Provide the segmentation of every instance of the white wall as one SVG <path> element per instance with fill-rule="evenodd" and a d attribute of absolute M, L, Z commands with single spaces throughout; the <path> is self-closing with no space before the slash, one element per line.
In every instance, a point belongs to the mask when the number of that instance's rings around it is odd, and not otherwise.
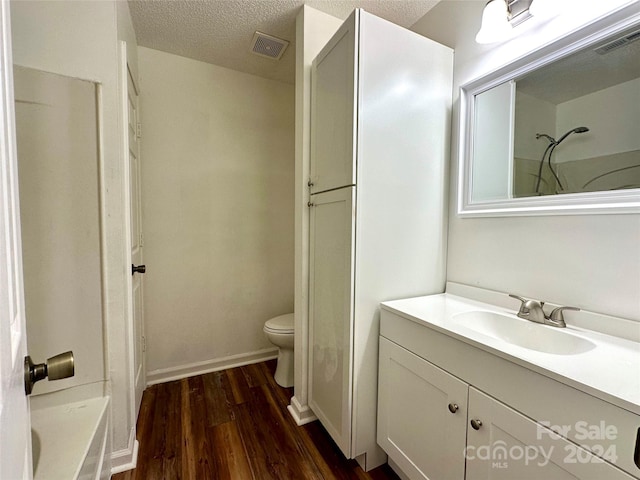
<path fill-rule="evenodd" d="M 28 351 L 37 364 L 50 357 L 69 350 L 74 352 L 75 372 L 73 377 L 53 382 L 39 382 L 34 386 L 33 395 L 104 381 L 106 376 L 103 331 L 98 173 L 98 153 L 96 87 L 94 83 L 14 65 L 14 87 L 20 194 L 21 221 Z M 96 395 L 101 395 L 103 385 L 99 385 Z"/>
<path fill-rule="evenodd" d="M 591 131 L 580 135 L 573 134 L 571 139 L 567 139 L 555 152 L 556 162 L 561 162 L 594 157 L 635 150 L 640 150 L 640 136 L 637 129 L 640 124 L 640 78 L 595 92 L 557 105 L 557 126 L 555 138 L 559 138 L 563 134 L 578 126 L 587 126 Z"/>
<path fill-rule="evenodd" d="M 126 281 L 131 267 L 125 263 L 125 254 L 128 243 L 124 231 L 125 208 L 124 197 L 124 182 L 121 127 L 122 117 L 118 76 L 118 40 L 127 40 L 135 45 L 135 39 L 126 1 L 92 1 L 88 2 L 68 1 L 14 1 L 11 5 L 14 62 L 20 65 L 100 83 L 100 164 L 102 227 L 101 233 L 102 251 L 103 313 L 105 319 L 106 345 L 109 353 L 107 364 L 109 383 L 106 388 L 111 397 L 112 448 L 114 453 L 114 468 L 133 462 L 133 443 L 135 432 L 130 386 L 132 373 L 127 352 L 128 330 Z M 133 54 L 129 61 L 136 62 Z"/>
<path fill-rule="evenodd" d="M 640 215 L 591 215 L 460 219 L 456 214 L 456 208 L 450 208 L 448 263 L 448 281 L 513 293 L 640 321 L 640 302 L 637 297 L 640 290 Z M 492 45 L 475 45 L 474 37 L 479 27 L 484 1 L 454 1 L 444 0 L 411 28 L 417 32 L 456 49 L 453 86 L 455 102 L 452 147 L 451 206 L 455 205 L 457 195 L 459 86 L 464 84 L 535 49 L 587 23 L 608 10 L 629 2 L 620 0 L 609 2 L 589 2 L 565 15 L 548 20 L 531 19 L 518 27 L 519 36 L 502 44 Z"/>
<path fill-rule="evenodd" d="M 536 139 L 535 133 L 545 133 L 556 138 L 556 106 L 550 103 L 521 92 L 516 92 L 516 98 L 515 121 L 515 140 L 514 157 L 535 160 L 539 161 L 543 154 L 549 143 L 546 138 Z"/>
<path fill-rule="evenodd" d="M 143 230 L 145 241 L 145 318 L 148 379 L 152 382 L 186 374 L 192 374 L 262 356 L 272 356 L 275 352 L 263 333 L 264 322 L 271 317 L 293 311 L 293 262 L 294 90 L 292 85 L 269 80 L 146 48 L 138 48 L 141 93 Z"/>
<path fill-rule="evenodd" d="M 296 74 L 295 107 L 295 273 L 295 342 L 294 393 L 291 403 L 290 411 L 298 423 L 304 423 L 316 419 L 308 407 L 308 286 L 309 264 L 309 213 L 307 205 L 309 194 L 307 183 L 309 179 L 310 153 L 311 64 L 315 57 L 343 22 L 342 20 L 304 5 L 296 19 Z"/>

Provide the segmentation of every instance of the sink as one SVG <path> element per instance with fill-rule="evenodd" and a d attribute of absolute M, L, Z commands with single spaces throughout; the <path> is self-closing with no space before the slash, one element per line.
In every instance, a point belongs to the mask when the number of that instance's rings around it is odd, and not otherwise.
<path fill-rule="evenodd" d="M 524 348 L 541 352 L 559 355 L 569 355 L 583 353 L 595 348 L 595 344 L 589 340 L 574 335 L 563 329 L 544 325 L 518 318 L 517 316 L 488 311 L 470 311 L 457 314 L 451 317 L 451 322 L 455 325 L 504 342 Z"/>

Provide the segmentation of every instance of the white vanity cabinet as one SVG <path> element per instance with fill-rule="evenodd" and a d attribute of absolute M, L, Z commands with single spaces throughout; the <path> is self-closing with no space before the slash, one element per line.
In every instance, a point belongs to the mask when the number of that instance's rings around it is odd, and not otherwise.
<path fill-rule="evenodd" d="M 640 431 L 640 416 L 520 366 L 389 310 L 383 305 L 381 316 L 378 417 L 378 442 L 388 455 L 391 462 L 409 479 L 452 480 L 567 480 L 572 479 L 611 480 L 640 478 L 640 468 L 636 461 Z M 437 309 L 421 308 L 416 310 L 430 314 Z"/>
<path fill-rule="evenodd" d="M 445 175 L 448 153 L 452 82 L 453 50 L 357 8 L 313 61 L 310 170 L 309 335 L 309 406 L 347 458 L 355 458 L 366 471 L 386 462 L 386 455 L 376 444 L 377 378 L 379 317 L 379 303 L 384 300 L 443 291 L 445 280 L 443 247 L 446 243 Z"/>
<path fill-rule="evenodd" d="M 465 467 L 463 456 L 466 439 L 468 385 L 439 368 L 385 338 L 380 336 L 380 365 L 378 415 L 378 443 L 410 479 L 464 479 Z"/>

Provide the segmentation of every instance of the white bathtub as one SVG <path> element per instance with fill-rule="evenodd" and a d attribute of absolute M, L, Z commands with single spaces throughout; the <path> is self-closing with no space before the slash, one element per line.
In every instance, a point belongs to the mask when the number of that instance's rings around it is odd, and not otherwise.
<path fill-rule="evenodd" d="M 108 479 L 110 475 L 107 447 L 109 417 L 108 413 L 109 397 L 97 397 L 74 402 L 56 405 L 55 402 L 45 402 L 31 401 L 31 422 L 35 480 L 89 480 Z"/>

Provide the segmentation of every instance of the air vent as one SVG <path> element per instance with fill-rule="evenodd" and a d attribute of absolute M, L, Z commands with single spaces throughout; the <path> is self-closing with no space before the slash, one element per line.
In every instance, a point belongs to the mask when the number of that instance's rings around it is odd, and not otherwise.
<path fill-rule="evenodd" d="M 612 41 L 594 50 L 597 53 L 603 55 L 608 53 L 623 46 L 630 44 L 630 43 L 640 39 L 640 30 L 634 32 Z"/>
<path fill-rule="evenodd" d="M 289 43 L 288 41 L 256 31 L 253 37 L 250 49 L 251 52 L 257 55 L 277 60 L 281 58 Z"/>

